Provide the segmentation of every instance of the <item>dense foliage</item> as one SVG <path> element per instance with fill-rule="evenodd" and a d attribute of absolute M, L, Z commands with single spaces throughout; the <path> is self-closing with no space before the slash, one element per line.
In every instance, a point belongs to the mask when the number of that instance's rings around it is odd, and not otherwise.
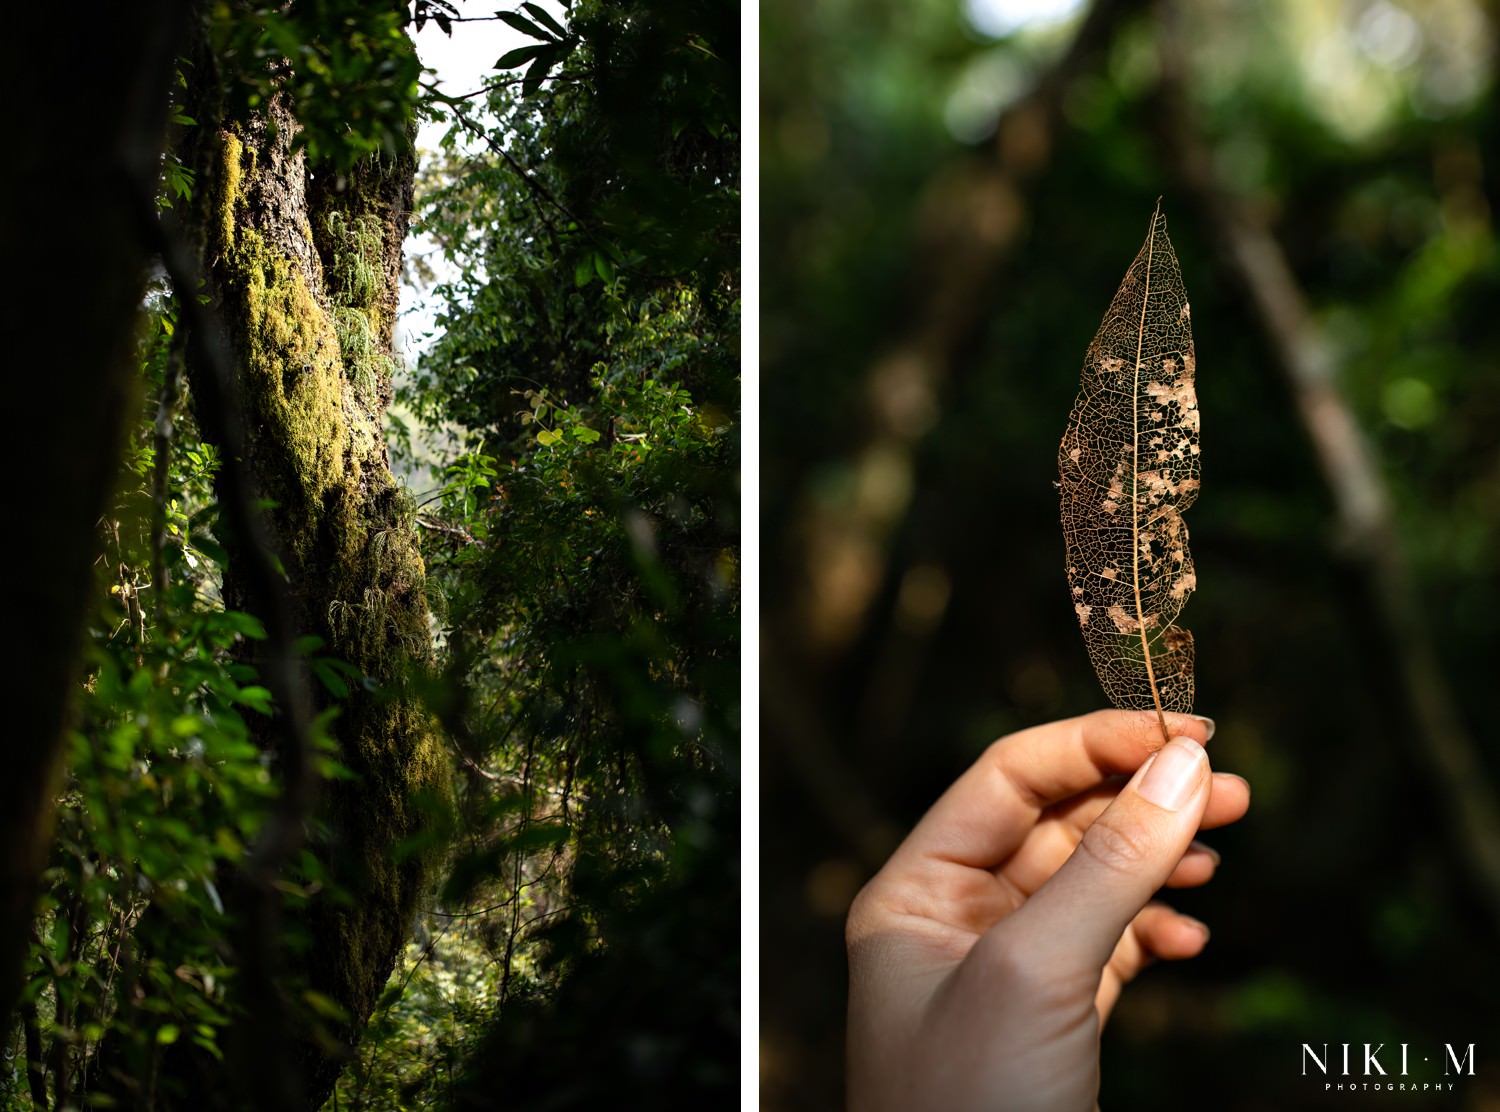
<path fill-rule="evenodd" d="M 471 1093 L 505 1077 L 517 1100 L 559 1084 L 580 1107 L 629 1087 L 671 1084 L 707 1094 L 731 1091 L 736 973 L 716 944 L 684 946 L 715 922 L 720 939 L 733 935 L 738 877 L 735 717 L 738 556 L 735 483 L 738 303 L 736 71 L 733 13 L 691 4 L 655 14 L 578 4 L 571 14 L 579 44 L 550 79 L 521 93 L 500 83 L 479 109 L 455 102 L 441 157 L 425 176 L 422 230 L 443 245 L 457 270 L 440 285 L 442 333 L 399 395 L 410 414 L 456 438 L 456 453 L 422 510 L 430 570 L 442 601 L 450 680 L 461 679 L 462 705 L 448 707 L 466 768 L 461 849 L 427 945 L 410 953 L 417 991 L 432 994 L 391 1032 L 447 1030 L 446 1039 L 485 1039 Z M 699 980 L 687 997 L 643 1014 L 604 982 L 680 983 L 685 975 Z M 598 1070 L 580 1079 L 564 1046 L 598 1045 Z M 642 1055 L 620 1040 L 627 1025 L 650 1049 Z"/>
<path fill-rule="evenodd" d="M 274 785 L 262 755 L 248 737 L 244 715 L 270 713 L 269 695 L 250 667 L 232 659 L 235 645 L 265 635 L 257 619 L 218 604 L 223 555 L 212 535 L 212 478 L 218 459 L 169 401 L 174 317 L 160 291 L 153 299 L 142 347 L 142 371 L 154 400 L 136 424 L 126 463 L 127 488 L 104 525 L 103 550 L 97 563 L 98 603 L 89 628 L 88 674 L 77 727 L 71 736 L 69 777 L 60 799 L 57 834 L 35 930 L 21 1012 L 27 1052 L 16 1060 L 46 1070 L 59 1106 L 84 1084 L 84 1071 L 107 1034 L 127 1040 L 131 1057 L 148 1060 L 181 1038 L 215 1050 L 227 1019 L 217 990 L 228 973 L 217 943 L 226 927 L 216 870 L 239 861 L 265 813 Z M 33 1076 L 30 1093 L 46 1092 Z"/>
<path fill-rule="evenodd" d="M 291 97 L 311 157 L 337 174 L 402 141 L 415 107 L 449 121 L 448 136 L 421 176 L 418 222 L 443 249 L 441 334 L 411 370 L 398 372 L 394 453 L 442 444 L 434 489 L 415 490 L 439 666 L 409 677 L 449 739 L 457 805 L 398 852 L 440 855 L 448 863 L 331 1105 L 373 1109 L 520 1106 L 545 1096 L 554 1107 L 593 1107 L 633 1090 L 722 1098 L 736 1088 L 738 815 L 738 17 L 731 6 L 578 2 L 561 18 L 527 4 L 511 21 L 548 47 L 501 66 L 529 65 L 522 85 L 503 67 L 484 100 L 418 99 L 402 27 L 411 18 L 462 35 L 449 4 L 240 6 L 214 10 L 204 29 L 218 51 L 223 104 L 252 106 L 275 92 L 275 59 L 290 59 Z M 182 1046 L 221 1060 L 237 1022 L 232 884 L 278 800 L 284 769 L 257 741 L 256 721 L 283 714 L 255 667 L 262 622 L 225 604 L 226 546 L 220 454 L 202 433 L 184 364 L 182 291 L 159 281 L 147 302 L 139 340 L 140 399 L 118 495 L 98 529 L 97 593 L 77 715 L 3 1098 L 4 1108 L 102 1106 L 109 1075 L 127 1076 L 142 1107 L 177 1107 L 156 1081 Z M 313 722 L 322 779 L 352 776 L 335 758 L 342 702 L 374 681 L 304 635 L 295 646 L 328 709 Z M 279 885 L 292 913 L 280 946 L 299 947 L 298 908 L 351 900 L 309 848 L 288 866 Z M 186 214 L 202 184 L 184 155 L 200 122 L 178 107 L 177 144 L 164 155 L 159 208 Z M 344 1022 L 340 1003 L 307 989 L 294 1002 L 310 1021 Z M 339 342 L 355 374 L 360 335 L 341 328 Z M 577 1047 L 595 1055 L 587 1078 L 576 1071 Z"/>

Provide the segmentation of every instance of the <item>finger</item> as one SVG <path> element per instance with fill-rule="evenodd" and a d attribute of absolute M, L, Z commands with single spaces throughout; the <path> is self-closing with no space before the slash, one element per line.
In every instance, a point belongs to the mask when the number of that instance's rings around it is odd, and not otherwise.
<path fill-rule="evenodd" d="M 1155 960 L 1182 960 L 1200 954 L 1210 938 L 1208 927 L 1197 920 L 1179 913 L 1163 904 L 1152 901 L 1138 914 L 1122 936 L 1107 964 L 1095 1002 L 1101 1018 L 1107 1017 L 1123 987 Z"/>
<path fill-rule="evenodd" d="M 1250 792 L 1248 784 L 1242 777 L 1231 773 L 1213 772 L 1212 777 L 1212 788 L 1208 805 L 1200 823 L 1200 830 L 1214 829 L 1229 825 L 1244 817 L 1250 805 Z M 1051 809 L 1051 814 L 1073 826 L 1079 836 L 1110 804 L 1126 781 L 1121 779 L 1082 794 Z"/>
<path fill-rule="evenodd" d="M 1043 725 L 1007 736 L 991 745 L 982 757 L 950 787 L 914 829 L 897 852 L 897 856 L 924 856 L 980 868 L 994 868 L 1016 849 L 1046 807 L 1094 787 L 1110 776 L 1133 773 L 1161 743 L 1161 728 L 1155 713 L 1108 710 Z M 1168 715 L 1167 723 L 1174 736 L 1188 737 L 1202 744 L 1211 732 L 1211 720 L 1185 715 Z"/>
<path fill-rule="evenodd" d="M 1208 802 L 1211 780 L 1207 755 L 1194 739 L 1178 737 L 1141 767 L 1113 802 L 1085 832 L 1076 850 L 1038 891 L 1004 923 L 1006 938 L 993 943 L 1026 954 L 1045 968 L 1082 973 L 1103 968 L 1129 924 L 1174 871 L 1187 850 Z M 979 941 L 982 948 L 999 932 L 992 931 Z"/>
<path fill-rule="evenodd" d="M 1211 795 L 1198 829 L 1202 830 L 1215 829 L 1240 821 L 1248 811 L 1251 801 L 1250 784 L 1241 776 L 1231 773 L 1213 773 L 1211 783 Z"/>
<path fill-rule="evenodd" d="M 991 922 L 1020 906 L 1025 899 L 1041 888 L 1071 855 L 1082 836 L 1069 822 L 1055 821 L 1041 824 L 1028 836 L 1023 846 L 996 875 L 1008 893 L 1005 906 Z M 1221 860 L 1217 851 L 1195 839 L 1164 883 L 1163 887 L 1182 888 L 1202 886 L 1212 878 Z"/>
<path fill-rule="evenodd" d="M 1112 802 L 1125 782 L 1121 780 L 1108 786 L 1095 789 L 1051 809 L 997 871 L 997 875 L 1022 896 L 1028 896 L 1041 887 L 1072 853 L 1085 830 Z M 1226 825 L 1242 817 L 1249 806 L 1249 787 L 1242 778 L 1231 774 L 1214 773 L 1209 801 L 1199 828 L 1208 829 Z M 1169 886 L 1190 886 L 1176 884 L 1169 880 Z"/>
<path fill-rule="evenodd" d="M 1185 888 L 1196 887 L 1206 884 L 1214 875 L 1221 860 L 1220 855 L 1210 847 L 1199 842 L 1194 841 L 1165 882 L 1163 887 L 1172 888 Z"/>

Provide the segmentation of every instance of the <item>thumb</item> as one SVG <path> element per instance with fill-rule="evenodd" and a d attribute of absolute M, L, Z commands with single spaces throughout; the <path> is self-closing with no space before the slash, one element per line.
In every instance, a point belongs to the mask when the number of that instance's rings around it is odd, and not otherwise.
<path fill-rule="evenodd" d="M 1204 749 L 1191 738 L 1177 737 L 1147 760 L 1106 810 L 1089 826 L 1071 857 L 1011 918 L 1010 942 L 1035 958 L 1058 960 L 1051 968 L 1099 971 L 1104 967 L 1127 926 L 1173 872 L 1197 831 L 1210 794 L 1210 766 Z"/>

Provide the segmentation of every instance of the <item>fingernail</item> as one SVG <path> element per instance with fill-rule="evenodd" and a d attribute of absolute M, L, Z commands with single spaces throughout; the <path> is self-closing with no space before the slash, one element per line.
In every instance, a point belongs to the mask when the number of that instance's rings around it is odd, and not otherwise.
<path fill-rule="evenodd" d="M 1194 851 L 1208 855 L 1212 860 L 1216 868 L 1221 863 L 1222 859 L 1220 854 L 1213 848 L 1200 842 L 1194 841 L 1190 847 Z"/>
<path fill-rule="evenodd" d="M 1206 755 L 1201 746 L 1190 738 L 1179 737 L 1174 739 L 1151 759 L 1136 789 L 1143 798 L 1168 811 L 1178 811 L 1189 801 L 1207 773 Z"/>
<path fill-rule="evenodd" d="M 1216 727 L 1213 719 L 1206 716 L 1198 715 L 1192 715 L 1190 716 L 1205 724 L 1206 730 L 1205 740 L 1211 740 L 1214 736 Z"/>
<path fill-rule="evenodd" d="M 1181 914 L 1181 918 L 1195 925 L 1202 931 L 1205 941 L 1211 938 L 1211 930 L 1205 923 L 1193 917 Z"/>

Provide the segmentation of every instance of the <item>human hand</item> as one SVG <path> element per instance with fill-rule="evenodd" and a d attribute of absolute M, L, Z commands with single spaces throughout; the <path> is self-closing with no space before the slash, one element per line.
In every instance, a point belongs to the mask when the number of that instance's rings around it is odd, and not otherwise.
<path fill-rule="evenodd" d="M 1212 728 L 1208 719 L 1168 714 L 1173 741 L 1163 748 L 1157 716 L 1149 712 L 1103 711 L 1022 731 L 999 740 L 942 796 L 855 900 L 849 915 L 849 1107 L 856 1112 L 895 1110 L 1084 1112 L 1097 1106 L 1100 1031 L 1123 986 L 1154 958 L 1178 959 L 1196 956 L 1208 940 L 1207 927 L 1150 899 L 1159 888 L 1197 886 L 1209 881 L 1220 859 L 1193 834 L 1238 820 L 1249 807 L 1249 785 L 1236 775 L 1212 773 L 1202 747 Z"/>

